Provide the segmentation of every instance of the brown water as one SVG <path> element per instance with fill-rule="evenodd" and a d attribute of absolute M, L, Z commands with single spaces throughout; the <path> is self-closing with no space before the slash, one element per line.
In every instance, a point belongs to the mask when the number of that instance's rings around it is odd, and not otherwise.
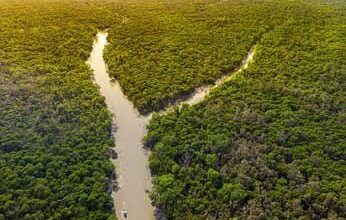
<path fill-rule="evenodd" d="M 242 71 L 248 68 L 249 63 L 252 61 L 255 53 L 255 47 L 252 47 L 245 58 L 242 62 L 242 65 L 235 71 L 231 74 L 226 75 L 217 80 L 213 85 L 204 86 L 196 89 L 193 95 L 187 100 L 182 103 L 185 103 L 191 105 L 193 105 L 201 101 L 208 95 L 211 90 L 224 83 L 232 79 L 233 78 Z"/>
<path fill-rule="evenodd" d="M 117 128 L 113 134 L 117 145 L 111 149 L 118 153 L 117 159 L 111 159 L 116 167 L 118 190 L 112 192 L 112 196 L 116 213 L 120 220 L 122 207 L 126 209 L 128 214 L 128 220 L 150 220 L 154 219 L 154 209 L 146 192 L 151 189 L 151 179 L 148 164 L 148 152 L 144 151 L 142 140 L 146 133 L 146 127 L 152 115 L 146 116 L 140 115 L 133 105 L 123 93 L 118 82 L 112 81 L 107 72 L 107 68 L 103 56 L 104 47 L 107 43 L 107 33 L 101 32 L 97 34 L 88 63 L 94 71 L 94 80 L 99 87 L 101 93 L 105 98 L 106 103 L 109 110 L 114 116 L 113 122 Z M 249 63 L 253 59 L 254 51 L 254 47 L 244 60 L 241 67 L 235 72 L 216 81 L 214 85 L 197 88 L 195 93 L 187 100 L 183 102 L 192 105 L 202 100 L 212 89 L 226 81 L 230 80 L 234 75 L 247 68 Z"/>
<path fill-rule="evenodd" d="M 112 82 L 107 72 L 106 65 L 103 58 L 103 51 L 107 41 L 107 33 L 98 33 L 88 62 L 94 71 L 94 78 L 100 89 L 101 94 L 104 96 L 108 108 L 114 116 L 114 122 L 117 128 L 114 134 L 116 143 L 116 148 L 112 149 L 117 152 L 118 156 L 117 160 L 112 160 L 116 167 L 117 179 L 119 189 L 112 192 L 116 214 L 120 220 L 122 207 L 126 209 L 128 213 L 128 220 L 149 220 L 154 219 L 154 209 L 151 205 L 150 200 L 146 192 L 151 186 L 150 174 L 148 164 L 147 152 L 143 148 L 142 140 L 146 132 L 146 126 L 148 123 L 148 118 L 140 115 L 123 93 L 118 82 Z"/>

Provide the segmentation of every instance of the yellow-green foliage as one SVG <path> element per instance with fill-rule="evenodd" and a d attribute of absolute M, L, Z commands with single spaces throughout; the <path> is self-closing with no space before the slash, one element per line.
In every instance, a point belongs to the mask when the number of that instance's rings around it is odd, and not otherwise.
<path fill-rule="evenodd" d="M 112 144 L 110 116 L 96 86 L 91 82 L 91 71 L 85 63 L 91 49 L 96 30 L 110 29 L 109 42 L 105 55 L 112 76 L 118 79 L 126 94 L 143 113 L 159 109 L 179 98 L 186 96 L 197 86 L 213 82 L 217 78 L 237 67 L 252 45 L 257 44 L 255 61 L 248 70 L 218 89 L 202 103 L 193 107 L 187 107 L 163 117 L 154 117 L 146 141 L 154 149 L 149 163 L 155 176 L 152 196 L 154 203 L 165 211 L 169 219 L 228 219 L 232 217 L 243 219 L 312 219 L 344 217 L 345 159 L 344 105 L 345 71 L 343 33 L 341 29 L 345 17 L 340 12 L 344 4 L 340 0 L 326 1 L 232 0 L 221 1 L 211 0 L 184 1 L 138 0 L 1 0 L 0 6 L 0 219 L 114 219 L 108 182 L 113 169 L 106 152 Z M 334 3 L 339 11 L 328 5 Z"/>
<path fill-rule="evenodd" d="M 111 27 L 109 38 L 110 44 L 106 52 L 105 56 L 111 75 L 118 79 L 125 93 L 140 111 L 144 113 L 161 109 L 178 98 L 184 97 L 192 93 L 194 88 L 206 84 L 212 84 L 216 79 L 238 67 L 250 48 L 260 39 L 262 35 L 270 30 L 282 20 L 287 20 L 289 16 L 279 2 L 255 3 L 251 1 L 175 1 L 149 2 L 144 1 L 132 4 L 123 9 L 123 18 L 121 24 Z"/>
<path fill-rule="evenodd" d="M 85 1 L 1 1 L 0 6 L 0 146 L 0 219 L 107 219 L 114 218 L 112 201 L 107 189 L 108 185 L 107 181 L 113 170 L 112 165 L 108 158 L 107 151 L 112 144 L 111 133 L 111 122 L 103 98 L 99 95 L 97 87 L 91 81 L 91 72 L 85 62 L 90 53 L 94 36 L 98 29 L 104 29 L 113 15 L 95 4 L 91 5 Z"/>

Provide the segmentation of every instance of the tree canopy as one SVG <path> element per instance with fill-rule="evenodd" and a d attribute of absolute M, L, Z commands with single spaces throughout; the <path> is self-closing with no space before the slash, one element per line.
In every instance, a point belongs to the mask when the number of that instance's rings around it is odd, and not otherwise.
<path fill-rule="evenodd" d="M 114 219 L 113 204 L 108 189 L 108 180 L 114 170 L 108 156 L 108 148 L 114 144 L 111 135 L 111 120 L 103 99 L 91 79 L 91 71 L 85 62 L 88 57 L 92 47 L 93 38 L 98 29 L 104 29 L 107 25 L 105 10 L 100 11 L 100 7 L 91 7 L 84 1 L 1 1 L 0 6 L 0 142 L 0 219 L 42 220 L 51 219 Z"/>
<path fill-rule="evenodd" d="M 153 149 L 150 158 L 150 169 L 155 176 L 151 197 L 154 203 L 166 213 L 167 219 L 345 219 L 345 172 L 346 168 L 345 155 L 346 128 L 345 123 L 345 58 L 342 51 L 345 47 L 343 24 L 346 15 L 340 6 L 323 5 L 307 2 L 299 5 L 289 3 L 285 6 L 289 18 L 266 33 L 258 40 L 254 61 L 249 68 L 216 89 L 202 102 L 194 106 L 184 106 L 165 115 L 155 115 L 150 124 L 146 142 Z"/>

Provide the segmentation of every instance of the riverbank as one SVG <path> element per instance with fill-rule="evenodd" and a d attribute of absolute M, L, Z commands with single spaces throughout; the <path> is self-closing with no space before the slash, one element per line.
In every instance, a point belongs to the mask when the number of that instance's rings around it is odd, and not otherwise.
<path fill-rule="evenodd" d="M 120 220 L 120 215 L 123 208 L 128 211 L 128 219 L 138 220 L 136 219 L 149 220 L 154 219 L 154 207 L 152 207 L 148 194 L 151 188 L 151 177 L 148 162 L 148 153 L 143 144 L 143 139 L 146 134 L 146 128 L 152 115 L 142 116 L 134 107 L 133 103 L 127 99 L 117 81 L 111 79 L 107 71 L 107 67 L 103 57 L 104 48 L 107 44 L 107 32 L 99 32 L 96 37 L 88 63 L 94 71 L 94 77 L 95 83 L 99 86 L 101 94 L 105 97 L 105 101 L 109 110 L 113 116 L 113 123 L 117 126 L 113 133 L 117 145 L 110 150 L 116 153 L 116 158 L 112 157 L 111 159 L 116 168 L 116 178 L 113 182 L 112 195 L 114 203 L 115 211 Z M 190 104 L 194 104 L 200 101 L 213 89 L 224 82 L 231 74 L 219 79 L 214 85 L 198 88 L 195 93 L 190 96 L 190 98 L 176 101 L 174 106 L 184 103 Z M 232 74 L 237 73 L 246 68 L 253 58 L 254 50 L 252 49 L 244 59 L 240 68 Z"/>
<path fill-rule="evenodd" d="M 94 71 L 94 77 L 95 83 L 99 86 L 101 94 L 105 97 L 105 101 L 110 112 L 114 115 L 113 122 L 117 126 L 113 134 L 115 138 L 116 146 L 112 150 L 116 152 L 117 158 L 111 159 L 116 168 L 116 180 L 117 186 L 113 187 L 112 195 L 117 216 L 121 220 L 121 211 L 124 207 L 128 213 L 128 220 L 150 220 L 154 219 L 154 209 L 151 205 L 147 192 L 150 190 L 151 184 L 150 173 L 148 165 L 148 155 L 143 147 L 142 140 L 146 133 L 146 127 L 149 121 L 147 117 L 141 116 L 130 101 L 126 97 L 123 93 L 118 83 L 110 78 L 107 72 L 107 68 L 103 58 L 103 52 L 107 42 L 107 33 L 101 32 L 97 34 L 89 61 L 90 66 Z"/>

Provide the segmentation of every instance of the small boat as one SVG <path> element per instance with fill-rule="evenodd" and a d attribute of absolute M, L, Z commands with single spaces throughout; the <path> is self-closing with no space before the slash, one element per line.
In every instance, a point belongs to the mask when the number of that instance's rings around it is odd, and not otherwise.
<path fill-rule="evenodd" d="M 125 208 L 123 208 L 122 211 L 122 217 L 126 219 L 127 217 L 127 212 Z"/>

